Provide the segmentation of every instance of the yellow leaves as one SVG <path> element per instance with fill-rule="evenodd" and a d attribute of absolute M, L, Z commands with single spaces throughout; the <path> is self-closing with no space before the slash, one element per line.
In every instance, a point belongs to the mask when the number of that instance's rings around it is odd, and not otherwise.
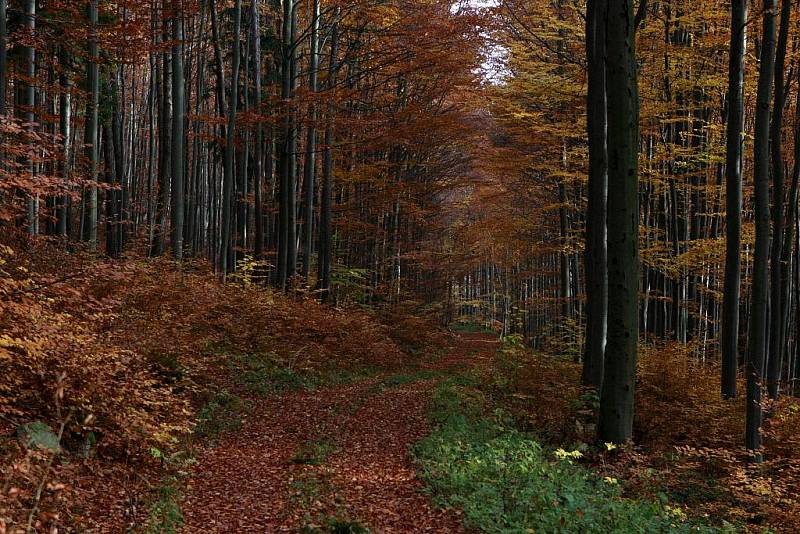
<path fill-rule="evenodd" d="M 579 459 L 583 457 L 583 453 L 579 450 L 567 451 L 563 448 L 559 448 L 554 453 L 556 457 L 561 460 L 574 460 Z"/>

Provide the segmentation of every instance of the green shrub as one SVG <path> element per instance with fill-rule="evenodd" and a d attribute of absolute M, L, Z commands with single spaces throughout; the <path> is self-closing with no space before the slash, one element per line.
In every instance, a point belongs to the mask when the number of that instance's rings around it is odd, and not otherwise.
<path fill-rule="evenodd" d="M 612 479 L 601 479 L 589 469 L 575 463 L 578 452 L 548 451 L 529 435 L 516 430 L 509 418 L 499 411 L 486 416 L 487 404 L 481 392 L 469 386 L 474 379 L 443 383 L 433 397 L 430 415 L 436 430 L 414 448 L 422 476 L 439 505 L 463 509 L 465 526 L 492 533 L 540 532 L 545 533 L 599 533 L 717 532 L 713 528 L 690 524 L 680 510 L 662 504 L 624 498 L 616 481 Z"/>
<path fill-rule="evenodd" d="M 151 506 L 149 516 L 142 532 L 144 534 L 176 534 L 183 525 L 184 519 L 179 503 L 180 499 L 180 494 L 178 488 L 178 481 L 174 478 L 166 478 L 158 491 L 157 496 Z"/>

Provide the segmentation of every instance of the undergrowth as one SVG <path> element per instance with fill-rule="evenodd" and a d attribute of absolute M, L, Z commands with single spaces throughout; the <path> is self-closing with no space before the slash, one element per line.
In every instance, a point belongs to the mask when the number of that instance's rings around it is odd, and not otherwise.
<path fill-rule="evenodd" d="M 462 509 L 466 527 L 492 533 L 543 532 L 554 533 L 594 533 L 711 532 L 734 531 L 730 528 L 715 529 L 690 522 L 679 508 L 669 506 L 666 502 L 653 502 L 624 498 L 618 480 L 601 477 L 575 461 L 583 455 L 577 451 L 552 450 L 544 446 L 530 434 L 517 430 L 509 416 L 501 410 L 492 411 L 488 397 L 478 386 L 479 380 L 471 377 L 461 377 L 444 382 L 434 393 L 429 414 L 435 431 L 416 446 L 415 453 L 423 477 L 439 505 Z"/>
<path fill-rule="evenodd" d="M 800 422 L 800 408 L 797 400 L 787 396 L 770 405 L 764 427 L 766 461 L 758 467 L 747 463 L 748 456 L 741 443 L 744 424 L 744 399 L 724 400 L 720 398 L 719 368 L 693 358 L 693 346 L 674 343 L 642 344 L 638 363 L 633 447 L 621 447 L 609 455 L 590 446 L 596 438 L 595 419 L 599 400 L 596 392 L 580 385 L 581 366 L 573 361 L 569 344 L 545 343 L 556 352 L 548 353 L 532 351 L 512 338 L 503 345 L 491 367 L 491 376 L 482 386 L 492 400 L 510 414 L 520 429 L 536 432 L 537 438 L 549 446 L 581 450 L 586 456 L 581 462 L 591 465 L 601 476 L 619 480 L 624 495 L 649 500 L 663 499 L 679 504 L 690 517 L 712 524 L 730 523 L 747 532 L 800 532 L 800 446 L 795 431 Z"/>
<path fill-rule="evenodd" d="M 226 390 L 222 391 L 211 396 L 199 411 L 197 417 L 198 422 L 195 428 L 195 434 L 200 437 L 213 438 L 224 432 L 240 429 L 242 422 L 242 413 L 247 407 L 247 403 L 237 396 Z"/>
<path fill-rule="evenodd" d="M 147 522 L 140 534 L 176 534 L 183 525 L 184 520 L 180 505 L 180 500 L 179 481 L 172 477 L 167 477 L 159 488 L 155 499 L 151 506 Z"/>

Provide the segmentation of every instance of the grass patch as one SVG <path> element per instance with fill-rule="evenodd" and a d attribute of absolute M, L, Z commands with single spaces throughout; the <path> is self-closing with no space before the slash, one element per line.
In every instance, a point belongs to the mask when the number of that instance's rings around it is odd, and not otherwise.
<path fill-rule="evenodd" d="M 417 371 L 409 373 L 405 373 L 393 375 L 385 379 L 382 383 L 387 387 L 398 387 L 420 381 L 430 380 L 440 374 L 432 370 L 422 369 Z"/>
<path fill-rule="evenodd" d="M 183 525 L 184 519 L 179 503 L 180 499 L 179 484 L 177 479 L 173 477 L 166 478 L 159 488 L 155 501 L 152 503 L 147 521 L 142 531 L 142 534 L 176 534 Z"/>
<path fill-rule="evenodd" d="M 307 444 L 300 448 L 291 460 L 296 464 L 318 466 L 323 464 L 329 455 L 336 451 L 336 446 L 332 443 L 326 440 L 318 440 Z"/>
<path fill-rule="evenodd" d="M 212 438 L 224 432 L 240 429 L 242 423 L 241 414 L 247 409 L 247 404 L 242 399 L 226 390 L 213 395 L 200 410 L 198 414 L 198 421 L 194 431 L 197 436 Z"/>
<path fill-rule="evenodd" d="M 491 327 L 481 323 L 471 322 L 458 322 L 450 325 L 450 330 L 457 333 L 470 333 L 493 334 L 498 333 Z"/>
<path fill-rule="evenodd" d="M 422 476 L 439 505 L 463 509 L 465 526 L 492 533 L 533 532 L 580 533 L 733 532 L 733 528 L 715 529 L 689 522 L 682 511 L 665 503 L 634 500 L 623 497 L 619 483 L 612 479 L 602 479 L 591 470 L 575 462 L 581 453 L 547 450 L 529 434 L 518 431 L 508 416 L 500 410 L 491 413 L 489 402 L 478 387 L 478 378 L 461 377 L 440 384 L 431 402 L 430 418 L 435 428 L 433 433 L 415 446 L 415 454 Z"/>
<path fill-rule="evenodd" d="M 265 396 L 286 390 L 311 389 L 319 385 L 321 381 L 320 377 L 311 372 L 297 370 L 279 365 L 275 360 L 273 355 L 267 354 L 230 355 L 227 363 L 229 367 L 235 374 L 235 378 L 245 389 L 249 393 L 261 396 Z"/>
<path fill-rule="evenodd" d="M 370 534 L 370 530 L 358 522 L 346 518 L 336 517 L 331 518 L 325 517 L 322 520 L 322 526 L 307 525 L 303 527 L 302 532 L 305 534 Z"/>

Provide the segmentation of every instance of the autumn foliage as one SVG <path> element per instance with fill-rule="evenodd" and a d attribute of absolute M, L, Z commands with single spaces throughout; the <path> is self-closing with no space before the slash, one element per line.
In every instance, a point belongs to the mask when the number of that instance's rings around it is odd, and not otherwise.
<path fill-rule="evenodd" d="M 409 358 L 392 340 L 389 328 L 370 313 L 324 307 L 314 299 L 299 295 L 291 299 L 253 284 L 221 285 L 207 267 L 200 264 L 179 269 L 165 260 L 84 262 L 80 256 L 65 254 L 52 244 L 18 241 L 3 245 L 1 273 L 0 356 L 1 383 L 0 420 L 4 492 L 0 498 L 0 519 L 23 525 L 36 500 L 36 490 L 41 480 L 47 481 L 34 520 L 43 525 L 62 526 L 101 521 L 98 528 L 115 530 L 142 520 L 150 490 L 161 475 L 160 461 L 152 451 L 178 451 L 191 437 L 201 403 L 212 391 L 238 387 L 230 357 L 239 354 L 266 354 L 277 365 L 309 373 L 325 369 L 396 368 Z M 64 424 L 62 444 L 70 461 L 48 469 L 49 452 L 23 448 L 17 438 L 19 428 L 31 421 L 43 421 L 55 432 Z"/>

